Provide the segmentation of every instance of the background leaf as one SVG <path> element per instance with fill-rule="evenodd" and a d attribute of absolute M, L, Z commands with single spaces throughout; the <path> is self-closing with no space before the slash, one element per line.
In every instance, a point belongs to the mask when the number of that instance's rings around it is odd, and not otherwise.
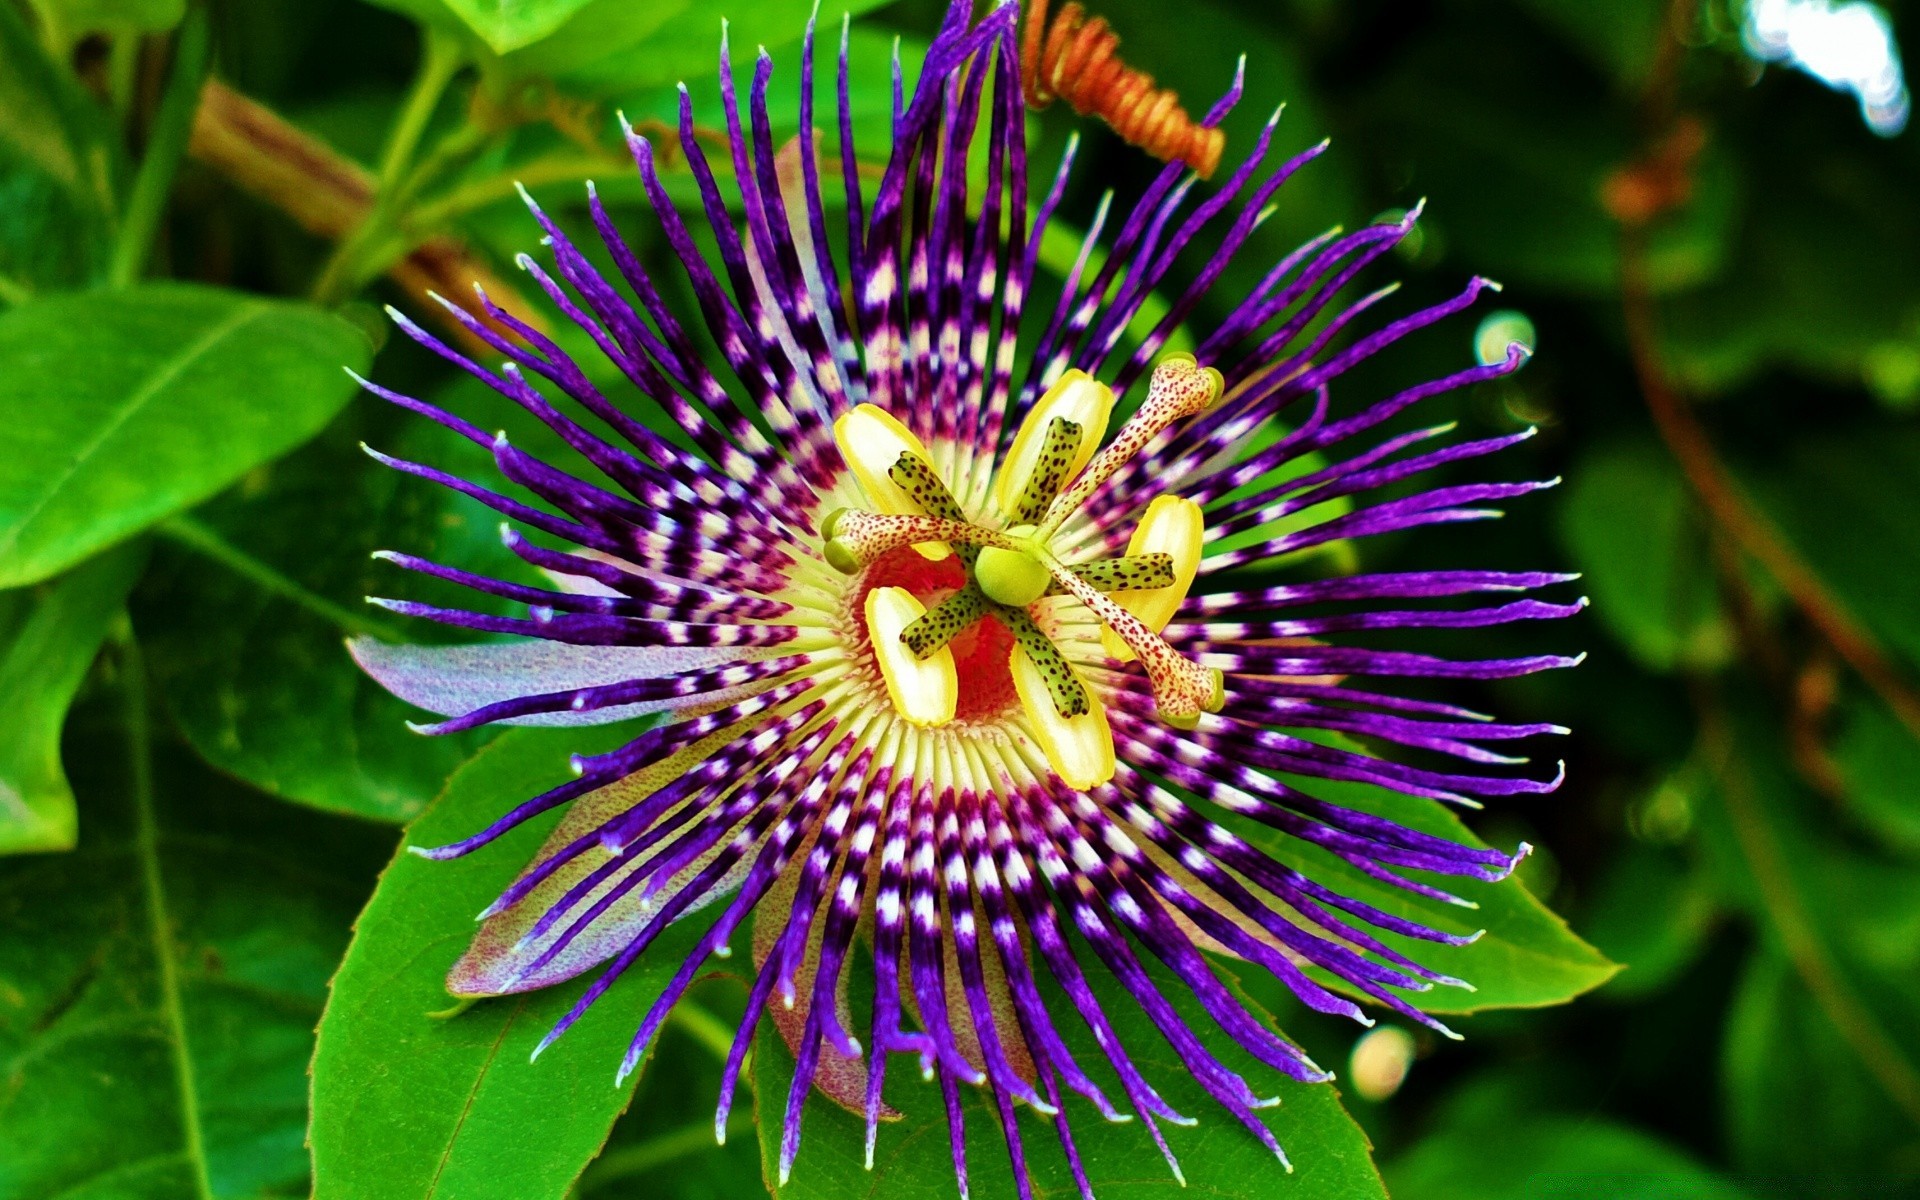
<path fill-rule="evenodd" d="M 168 514 L 212 495 L 249 468 L 296 445 L 317 431 L 345 400 L 352 387 L 340 368 L 365 369 L 369 350 L 365 337 L 343 320 L 310 308 L 213 289 L 178 285 L 154 285 L 119 293 L 46 298 L 0 315 L 0 352 L 10 367 L 0 383 L 0 587 L 40 580 Z"/>
<path fill-rule="evenodd" d="M 1661 450 L 1651 445 L 1622 445 L 1588 453 L 1575 470 L 1559 517 L 1562 537 L 1594 600 L 1594 615 L 1648 668 L 1668 671 L 1684 665 L 1710 665 L 1729 654 L 1731 633 L 1719 610 L 1706 536 L 1681 477 Z"/>
<path fill-rule="evenodd" d="M 146 557 L 143 548 L 125 548 L 100 556 L 32 596 L 9 597 L 25 611 L 12 615 L 10 635 L 0 653 L 0 727 L 8 731 L 0 746 L 0 854 L 72 849 L 78 826 L 74 797 L 61 762 L 61 733 L 67 711 Z"/>
<path fill-rule="evenodd" d="M 492 729 L 441 738 L 422 737 L 405 725 L 424 714 L 389 695 L 354 665 L 343 646 L 346 637 L 366 633 L 392 641 L 469 641 L 476 635 L 380 614 L 362 598 L 421 583 L 368 556 L 374 548 L 400 548 L 502 577 L 542 582 L 498 542 L 498 515 L 465 496 L 373 465 L 358 447 L 362 439 L 405 458 L 441 463 L 478 479 L 494 472 L 486 452 L 371 397 L 362 396 L 320 439 L 279 463 L 262 467 L 159 542 L 154 570 L 135 599 L 136 626 L 150 640 L 155 677 L 183 734 L 213 764 L 289 800 L 379 820 L 404 821 L 418 814 L 452 771 L 491 737 Z M 449 396 L 452 407 L 487 427 L 510 429 L 518 445 L 540 445 L 525 412 L 476 386 Z M 444 585 L 435 595 L 455 604 L 473 600 L 466 590 Z"/>
<path fill-rule="evenodd" d="M 346 941 L 350 919 L 369 888 L 388 837 L 363 826 L 276 806 L 207 772 L 182 751 L 163 746 L 150 796 L 131 773 L 128 742 L 112 696 L 77 716 L 67 743 L 83 817 L 79 848 L 69 855 L 0 863 L 0 1048 L 0 1192 L 12 1200 L 51 1200 L 55 1197 L 201 1198 L 305 1197 L 305 1073 L 326 980 Z"/>
<path fill-rule="evenodd" d="M 1413 1153 L 1387 1165 L 1386 1172 L 1395 1200 L 1561 1200 L 1566 1197 L 1605 1197 L 1609 1200 L 1746 1200 L 1748 1193 L 1652 1137 L 1609 1121 L 1529 1111 L 1524 1098 L 1483 1086 L 1478 1095 L 1470 1091 L 1453 1104 L 1444 1124 L 1445 1135 L 1431 1139 Z"/>

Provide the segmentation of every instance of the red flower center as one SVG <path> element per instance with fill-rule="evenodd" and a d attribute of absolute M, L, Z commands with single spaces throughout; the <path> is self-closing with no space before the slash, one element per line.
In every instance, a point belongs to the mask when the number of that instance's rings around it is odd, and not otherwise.
<path fill-rule="evenodd" d="M 959 686 L 954 720 L 963 722 L 989 720 L 1016 706 L 1018 699 L 1008 662 L 1014 639 L 999 621 L 989 615 L 955 637 L 947 646 L 954 659 Z M 966 574 L 957 556 L 931 562 L 908 545 L 886 552 L 867 567 L 851 600 L 851 612 L 863 612 L 867 593 L 875 587 L 902 587 L 930 610 L 965 586 Z"/>

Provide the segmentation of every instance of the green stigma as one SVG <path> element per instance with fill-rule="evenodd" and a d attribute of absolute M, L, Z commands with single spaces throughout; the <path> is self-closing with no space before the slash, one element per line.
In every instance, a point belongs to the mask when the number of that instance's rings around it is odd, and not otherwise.
<path fill-rule="evenodd" d="M 975 580 L 988 598 L 999 604 L 1023 609 L 1042 597 L 1052 583 L 1052 574 L 1037 556 L 1024 549 L 1011 549 L 989 546 L 981 549 L 975 567 Z M 1023 539 L 1033 533 L 1033 526 L 1017 526 L 1007 532 L 1014 538 Z"/>

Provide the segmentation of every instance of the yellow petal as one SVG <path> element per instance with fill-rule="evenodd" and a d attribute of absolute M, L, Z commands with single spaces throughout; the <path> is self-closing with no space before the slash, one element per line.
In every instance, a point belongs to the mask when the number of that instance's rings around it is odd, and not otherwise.
<path fill-rule="evenodd" d="M 1079 425 L 1082 431 L 1081 445 L 1063 481 L 1063 486 L 1080 473 L 1103 441 L 1115 398 L 1111 389 L 1077 368 L 1065 372 L 1028 412 L 995 478 L 995 501 L 1002 513 L 1011 517 L 1044 446 L 1047 428 L 1056 416 Z"/>
<path fill-rule="evenodd" d="M 893 416 L 871 403 L 860 404 L 834 422 L 834 437 L 843 458 L 876 513 L 925 515 L 921 506 L 887 474 L 903 453 L 911 452 L 931 465 L 931 458 L 924 444 Z M 952 551 L 943 543 L 916 544 L 916 549 L 934 562 L 946 558 Z"/>
<path fill-rule="evenodd" d="M 951 651 L 944 646 L 922 661 L 899 640 L 903 630 L 927 610 L 906 588 L 880 587 L 869 590 L 864 606 L 867 632 L 890 699 L 898 713 L 911 724 L 928 728 L 952 721 L 957 706 L 957 672 Z"/>
<path fill-rule="evenodd" d="M 1090 712 L 1077 717 L 1061 718 L 1040 670 L 1017 643 L 1011 651 L 1009 665 L 1020 702 L 1037 740 L 1051 767 L 1070 787 L 1085 791 L 1110 781 L 1115 771 L 1116 764 L 1113 740 L 1102 702 L 1089 690 Z"/>
<path fill-rule="evenodd" d="M 1203 551 L 1204 519 L 1200 504 L 1178 496 L 1163 495 L 1153 500 L 1130 538 L 1126 553 L 1130 556 L 1159 552 L 1172 555 L 1175 578 L 1173 585 L 1157 589 L 1124 590 L 1113 593 L 1113 598 L 1156 634 L 1165 628 L 1183 603 L 1196 575 Z M 1102 646 L 1109 655 L 1121 661 L 1131 661 L 1135 655 L 1111 629 L 1101 629 Z"/>

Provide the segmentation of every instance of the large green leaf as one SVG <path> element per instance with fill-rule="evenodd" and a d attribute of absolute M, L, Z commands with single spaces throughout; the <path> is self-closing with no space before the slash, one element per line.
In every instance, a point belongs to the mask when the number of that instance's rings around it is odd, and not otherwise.
<path fill-rule="evenodd" d="M 1670 460 L 1652 444 L 1619 444 L 1588 453 L 1570 473 L 1571 483 L 1559 514 L 1560 534 L 1594 598 L 1594 614 L 1643 664 L 1657 670 L 1709 666 L 1724 662 L 1731 650 L 1731 630 L 1719 610 L 1706 536 L 1684 484 Z"/>
<path fill-rule="evenodd" d="M 366 397 L 316 441 L 202 507 L 188 524 L 168 524 L 152 574 L 135 598 L 135 623 L 151 645 L 154 671 L 177 723 L 196 748 L 217 766 L 287 799 L 380 820 L 403 821 L 417 815 L 451 772 L 485 742 L 491 731 L 441 738 L 422 737 L 405 726 L 424 714 L 390 696 L 355 666 L 342 645 L 349 635 L 370 634 L 392 641 L 473 640 L 424 621 L 382 620 L 361 601 L 367 594 L 404 595 L 469 605 L 473 595 L 369 559 L 375 549 L 399 549 L 489 575 L 539 582 L 497 539 L 498 516 L 467 497 L 376 465 L 357 448 L 361 439 L 403 457 L 431 462 L 484 481 L 497 473 L 487 453 L 410 413 Z M 542 446 L 526 414 L 476 385 L 448 390 L 447 403 L 486 428 L 508 428 L 519 446 Z"/>
<path fill-rule="evenodd" d="M 641 89 L 712 79 L 717 72 L 722 18 L 727 22 L 737 72 L 751 73 L 751 56 L 761 45 L 773 50 L 798 45 L 813 7 L 812 0 L 738 0 L 720 7 L 678 0 L 641 8 L 651 17 L 670 14 L 656 24 L 638 31 L 615 26 L 613 13 L 601 14 L 619 0 L 599 0 L 562 34 L 522 55 L 510 56 L 505 65 L 516 73 L 549 74 L 571 92 L 626 100 Z M 838 44 L 837 22 L 842 11 L 857 15 L 886 5 L 892 0 L 844 0 L 821 8 L 822 25 L 818 88 L 831 80 L 829 51 Z M 778 72 L 798 78 L 797 56 L 782 56 Z M 621 5 L 620 10 L 631 14 L 635 6 Z"/>
<path fill-rule="evenodd" d="M 473 916 L 513 880 L 552 823 L 536 821 L 461 861 L 436 863 L 401 852 L 384 873 L 333 984 L 314 1059 L 311 1132 L 317 1199 L 560 1200 L 605 1139 L 633 1088 L 613 1086 L 615 1071 L 648 1001 L 679 966 L 699 930 L 672 929 L 572 1031 L 531 1064 L 529 1052 L 583 990 L 579 984 L 486 1001 L 449 1016 L 445 974 L 473 937 Z M 612 746 L 622 731 L 514 731 L 491 744 L 457 773 L 441 796 L 407 832 L 410 844 L 439 844 L 472 833 L 518 802 L 567 778 L 567 755 Z"/>
<path fill-rule="evenodd" d="M 1449 877 L 1435 882 L 1477 906 L 1464 908 L 1409 893 L 1368 876 L 1327 851 L 1245 821 L 1228 818 L 1236 830 L 1282 862 L 1298 868 L 1321 883 L 1385 911 L 1451 933 L 1485 932 L 1476 942 L 1463 946 L 1443 946 L 1382 932 L 1381 940 L 1437 971 L 1472 983 L 1473 992 L 1440 986 L 1410 998 L 1417 1007 L 1433 1013 L 1470 1013 L 1490 1009 L 1560 1004 L 1605 983 L 1621 968 L 1569 930 L 1564 920 L 1550 911 L 1514 876 L 1496 883 Z M 1313 780 L 1301 783 L 1306 790 L 1339 804 L 1383 815 L 1411 828 L 1475 846 L 1485 846 L 1454 813 L 1436 801 L 1407 796 L 1365 785 Z"/>
<path fill-rule="evenodd" d="M 47 577 L 167 515 L 210 496 L 256 464 L 284 452 L 317 432 L 345 401 L 352 387 L 340 367 L 364 368 L 370 346 L 355 327 L 318 309 L 203 287 L 172 284 L 42 299 L 0 315 L 0 355 L 9 365 L 0 382 L 0 586 L 15 586 Z"/>
<path fill-rule="evenodd" d="M 72 849 L 77 833 L 76 804 L 61 763 L 60 741 L 67 710 L 138 573 L 145 556 L 137 547 L 111 552 L 77 569 L 34 597 L 0 652 L 0 728 L 8 731 L 0 743 L 0 854 Z"/>
<path fill-rule="evenodd" d="M 162 746 L 151 791 L 130 773 L 127 741 L 90 703 L 77 712 L 67 748 L 85 819 L 77 851 L 66 856 L 0 861 L 0 1129 L 0 1194 L 12 1200 L 245 1200 L 306 1196 L 308 1167 L 302 1141 L 308 1063 L 325 986 L 391 836 L 363 825 L 273 805 L 211 773 L 182 751 Z"/>
<path fill-rule="evenodd" d="M 1262 1115 L 1295 1167 L 1289 1174 L 1260 1142 L 1211 1100 L 1122 987 L 1085 951 L 1093 991 L 1143 1076 L 1180 1112 L 1199 1121 L 1195 1127 L 1162 1126 L 1193 1194 L 1249 1200 L 1384 1200 L 1385 1192 L 1370 1157 L 1368 1138 L 1342 1108 L 1333 1084 L 1304 1085 L 1280 1078 L 1222 1036 L 1206 1037 L 1222 1062 L 1248 1079 L 1254 1090 L 1281 1096 L 1282 1104 Z M 955 1188 L 946 1117 L 937 1086 L 923 1081 L 905 1058 L 889 1070 L 887 1101 L 903 1116 L 880 1127 L 872 1173 L 864 1170 L 864 1120 L 815 1093 L 806 1101 L 802 1143 L 789 1183 L 774 1189 L 777 1200 L 833 1200 L 883 1196 L 890 1200 L 949 1200 Z M 1179 1187 L 1140 1121 L 1110 1124 L 1078 1096 L 1068 1096 L 1066 1112 L 1092 1188 L 1104 1200 L 1139 1200 L 1179 1193 Z M 971 1195 L 1009 1198 L 1016 1194 L 997 1113 L 985 1091 L 963 1087 Z M 775 1180 L 785 1109 L 794 1063 L 782 1037 L 765 1028 L 757 1039 L 753 1070 L 764 1173 Z M 1036 1197 L 1062 1198 L 1078 1195 L 1052 1125 L 1021 1106 L 1018 1119 Z M 1055 988 L 1043 986 L 1065 1042 L 1111 1097 L 1122 1094 L 1102 1069 L 1105 1059 L 1090 1034 Z M 1218 1034 L 1176 978 L 1154 963 L 1148 969 L 1194 1030 Z"/>

